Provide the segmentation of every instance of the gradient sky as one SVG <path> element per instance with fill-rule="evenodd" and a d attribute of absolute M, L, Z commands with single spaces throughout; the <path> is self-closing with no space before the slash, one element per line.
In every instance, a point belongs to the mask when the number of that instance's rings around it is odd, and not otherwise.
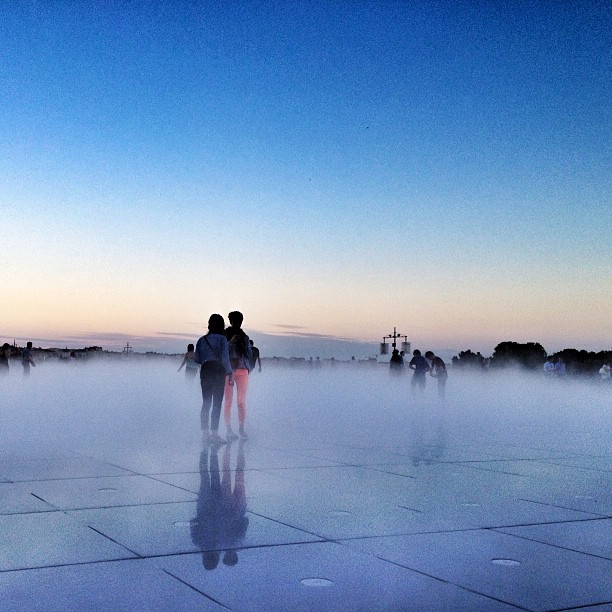
<path fill-rule="evenodd" d="M 249 2 L 57 2 L 8 0 L 0 2 L 0 221 L 4 244 L 0 274 L 2 293 L 0 337 L 114 347 L 131 338 L 136 350 L 183 350 L 185 342 L 202 334 L 210 313 L 239 309 L 245 313 L 245 328 L 271 352 L 289 355 L 332 354 L 334 338 L 366 342 L 358 356 L 376 353 L 376 343 L 396 326 L 415 346 L 490 351 L 501 340 L 539 341 L 550 351 L 566 348 L 612 349 L 612 209 L 610 195 L 610 62 L 612 10 L 608 2 L 377 1 Z"/>

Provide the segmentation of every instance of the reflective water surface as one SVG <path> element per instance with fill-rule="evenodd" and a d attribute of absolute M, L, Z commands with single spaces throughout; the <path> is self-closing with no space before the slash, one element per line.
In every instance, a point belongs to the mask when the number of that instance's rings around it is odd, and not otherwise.
<path fill-rule="evenodd" d="M 211 447 L 199 430 L 200 387 L 177 374 L 174 360 L 134 360 L 114 363 L 40 364 L 26 380 L 14 369 L 0 383 L 0 534 L 0 608 L 5 609 L 74 609 L 397 610 L 549 610 L 611 603 L 612 537 L 610 389 L 589 381 L 551 381 L 515 372 L 463 375 L 450 371 L 445 402 L 429 379 L 424 393 L 411 390 L 410 375 L 390 377 L 386 367 L 340 364 L 313 369 L 269 367 L 251 376 L 247 401 L 247 440 Z"/>

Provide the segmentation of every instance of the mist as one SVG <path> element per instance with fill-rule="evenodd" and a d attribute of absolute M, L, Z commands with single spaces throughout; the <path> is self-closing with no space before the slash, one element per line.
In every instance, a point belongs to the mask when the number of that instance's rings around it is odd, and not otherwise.
<path fill-rule="evenodd" d="M 450 370 L 445 403 L 439 399 L 435 379 L 429 377 L 423 394 L 412 394 L 410 384 L 411 372 L 392 378 L 386 366 L 344 364 L 311 369 L 265 365 L 263 373 L 251 373 L 247 401 L 247 422 L 251 444 L 292 449 L 315 447 L 322 442 L 364 448 L 379 448 L 411 457 L 416 447 L 436 446 L 435 461 L 456 460 L 456 450 L 470 448 L 469 460 L 505 458 L 509 447 L 594 455 L 608 453 L 610 436 L 610 389 L 592 380 L 544 380 L 540 376 L 510 370 L 469 374 Z M 112 451 L 153 457 L 185 452 L 200 445 L 199 415 L 201 400 L 198 380 L 188 382 L 182 373 L 175 372 L 181 359 L 161 359 L 78 363 L 39 363 L 28 378 L 23 377 L 19 363 L 11 364 L 10 373 L 0 380 L 2 454 L 24 451 L 44 454 L 44 447 L 56 447 L 107 460 Z"/>

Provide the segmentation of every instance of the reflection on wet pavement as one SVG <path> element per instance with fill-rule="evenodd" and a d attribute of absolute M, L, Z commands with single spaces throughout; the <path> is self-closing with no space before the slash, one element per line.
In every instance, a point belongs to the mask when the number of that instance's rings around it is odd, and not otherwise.
<path fill-rule="evenodd" d="M 4 609 L 75 609 L 396 610 L 559 610 L 611 604 L 612 508 L 609 398 L 589 386 L 567 390 L 508 379 L 449 379 L 446 404 L 440 403 L 433 387 L 415 404 L 406 380 L 393 385 L 375 369 L 360 374 L 272 370 L 254 380 L 249 394 L 249 441 L 213 446 L 201 442 L 197 388 L 180 387 L 159 363 L 129 370 L 81 370 L 73 381 L 59 380 L 52 367 L 38 369 L 21 388 L 4 390 L 11 403 L 3 408 L 0 435 L 0 606 Z"/>

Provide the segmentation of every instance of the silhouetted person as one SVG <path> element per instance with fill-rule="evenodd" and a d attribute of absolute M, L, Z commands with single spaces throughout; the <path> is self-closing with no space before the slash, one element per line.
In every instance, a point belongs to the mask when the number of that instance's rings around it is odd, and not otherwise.
<path fill-rule="evenodd" d="M 184 356 L 183 360 L 177 371 L 180 372 L 184 365 L 185 367 L 185 375 L 186 379 L 192 381 L 197 374 L 199 365 L 195 361 L 195 352 L 193 344 L 188 344 L 187 351 Z"/>
<path fill-rule="evenodd" d="M 401 374 L 404 366 L 404 362 L 402 357 L 397 349 L 393 349 L 389 364 L 390 364 L 390 374 Z"/>
<path fill-rule="evenodd" d="M 11 351 L 11 347 L 8 343 L 4 343 L 0 351 L 0 375 L 9 373 L 9 359 Z"/>
<path fill-rule="evenodd" d="M 234 383 L 232 369 L 230 364 L 228 343 L 224 333 L 225 322 L 222 316 L 218 314 L 214 314 L 209 317 L 208 326 L 209 333 L 199 339 L 196 344 L 194 360 L 196 364 L 200 364 L 200 379 L 202 394 L 201 426 L 204 435 L 211 444 L 222 444 L 226 441 L 219 436 L 218 431 L 223 396 L 227 378 L 227 386 L 231 387 Z M 209 414 L 212 405 L 212 412 L 210 419 L 210 434 L 209 431 Z"/>
<path fill-rule="evenodd" d="M 30 372 L 30 366 L 37 367 L 31 355 L 32 351 L 32 342 L 27 342 L 26 348 L 23 349 L 21 356 L 21 361 L 23 368 L 23 372 L 24 376 L 29 376 Z"/>
<path fill-rule="evenodd" d="M 239 429 L 239 434 L 242 439 L 247 439 L 247 435 L 244 427 L 246 418 L 246 398 L 248 386 L 248 377 L 251 367 L 251 345 L 248 337 L 241 327 L 243 320 L 243 315 L 238 311 L 233 311 L 228 314 L 230 325 L 224 332 L 229 343 L 229 356 L 237 393 L 237 398 Z M 229 441 L 238 437 L 232 430 L 231 421 L 231 411 L 233 399 L 233 386 L 229 382 L 229 376 L 225 388 L 224 414 L 227 430 L 227 437 Z"/>
<path fill-rule="evenodd" d="M 422 392 L 425 388 L 426 384 L 426 375 L 429 370 L 430 372 L 430 367 L 426 359 L 421 354 L 420 350 L 416 349 L 413 352 L 413 356 L 410 362 L 409 366 L 414 372 L 411 382 L 411 386 L 414 391 L 418 387 Z"/>
<path fill-rule="evenodd" d="M 562 357 L 559 357 L 556 362 L 555 365 L 554 372 L 557 376 L 561 378 L 565 377 L 565 376 L 567 372 L 565 363 Z"/>
<path fill-rule="evenodd" d="M 546 362 L 544 363 L 543 368 L 544 374 L 548 377 L 550 377 L 554 372 L 555 366 L 554 359 L 552 356 L 547 358 Z"/>
<path fill-rule="evenodd" d="M 255 346 L 253 340 L 250 340 L 251 350 L 251 372 L 258 364 L 258 371 L 261 372 L 262 370 L 261 364 L 260 353 L 259 349 Z"/>
<path fill-rule="evenodd" d="M 445 388 L 448 375 L 445 363 L 441 358 L 437 356 L 431 351 L 427 351 L 424 356 L 431 361 L 430 376 L 436 378 L 438 383 L 438 394 L 441 399 L 445 399 Z"/>

